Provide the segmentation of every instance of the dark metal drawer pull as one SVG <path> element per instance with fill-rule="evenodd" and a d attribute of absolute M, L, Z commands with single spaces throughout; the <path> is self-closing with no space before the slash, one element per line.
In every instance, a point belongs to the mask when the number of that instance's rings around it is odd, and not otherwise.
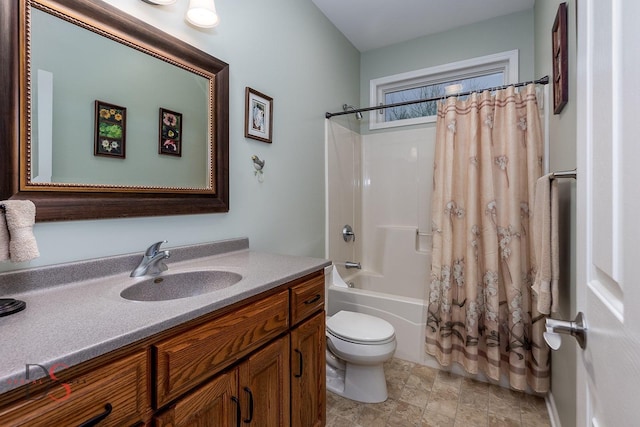
<path fill-rule="evenodd" d="M 294 374 L 295 379 L 296 378 L 298 378 L 302 377 L 303 371 L 303 355 L 301 351 L 297 349 L 293 350 L 298 354 L 299 358 L 299 370 L 298 374 Z"/>
<path fill-rule="evenodd" d="M 320 294 L 316 294 L 314 297 L 304 302 L 304 304 L 309 305 L 315 303 L 320 300 L 321 296 Z"/>
<path fill-rule="evenodd" d="M 107 403 L 104 408 L 105 410 L 106 411 L 98 415 L 79 425 L 79 427 L 91 427 L 95 426 L 103 420 L 108 416 L 109 416 L 113 409 L 111 404 Z"/>
<path fill-rule="evenodd" d="M 241 418 L 242 420 L 241 413 L 241 408 L 240 403 L 238 398 L 234 396 L 232 396 L 231 399 L 236 405 L 236 426 L 239 427 L 241 426 Z"/>
<path fill-rule="evenodd" d="M 253 418 L 253 408 L 254 404 L 253 399 L 253 395 L 251 389 L 248 387 L 244 387 L 245 393 L 246 391 L 249 395 L 249 415 L 248 419 L 245 419 L 244 422 L 248 424 L 252 422 Z"/>

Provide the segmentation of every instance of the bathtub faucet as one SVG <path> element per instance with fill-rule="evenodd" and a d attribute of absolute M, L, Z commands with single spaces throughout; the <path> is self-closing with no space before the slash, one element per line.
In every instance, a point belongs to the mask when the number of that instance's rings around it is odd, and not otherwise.
<path fill-rule="evenodd" d="M 362 268 L 360 262 L 345 261 L 344 265 L 346 269 L 351 269 L 355 268 L 356 269 L 360 269 Z"/>

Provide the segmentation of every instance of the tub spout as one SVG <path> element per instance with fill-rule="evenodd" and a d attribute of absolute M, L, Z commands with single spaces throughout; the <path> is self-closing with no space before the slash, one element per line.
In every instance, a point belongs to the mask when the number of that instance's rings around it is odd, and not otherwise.
<path fill-rule="evenodd" d="M 346 261 L 344 264 L 346 269 L 351 269 L 355 268 L 356 269 L 360 269 L 362 268 L 360 262 L 358 262 Z"/>

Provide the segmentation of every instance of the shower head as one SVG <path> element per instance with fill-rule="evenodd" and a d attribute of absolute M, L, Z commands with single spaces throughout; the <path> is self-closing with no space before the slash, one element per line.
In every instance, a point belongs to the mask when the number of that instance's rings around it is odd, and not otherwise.
<path fill-rule="evenodd" d="M 347 104 L 343 104 L 343 111 L 354 110 L 355 110 L 355 107 Z M 361 112 L 357 111 L 355 114 L 357 120 L 362 120 L 363 116 Z"/>

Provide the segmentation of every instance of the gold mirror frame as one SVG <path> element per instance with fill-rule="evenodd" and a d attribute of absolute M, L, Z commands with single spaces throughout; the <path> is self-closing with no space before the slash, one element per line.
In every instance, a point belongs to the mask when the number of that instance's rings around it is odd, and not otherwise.
<path fill-rule="evenodd" d="M 0 5 L 0 70 L 3 78 L 0 82 L 0 199 L 30 199 L 36 204 L 36 221 L 51 221 L 227 212 L 229 196 L 228 162 L 229 126 L 229 65 L 192 46 L 177 39 L 99 0 L 3 0 Z M 210 138 L 212 143 L 211 176 L 211 188 L 203 190 L 171 188 L 149 188 L 132 186 L 52 185 L 43 184 L 29 185 L 28 169 L 31 158 L 29 150 L 30 123 L 29 80 L 28 9 L 32 6 L 56 15 L 69 17 L 70 22 L 77 21 L 97 30 L 101 34 L 127 45 L 204 76 L 210 76 L 211 92 Z"/>

